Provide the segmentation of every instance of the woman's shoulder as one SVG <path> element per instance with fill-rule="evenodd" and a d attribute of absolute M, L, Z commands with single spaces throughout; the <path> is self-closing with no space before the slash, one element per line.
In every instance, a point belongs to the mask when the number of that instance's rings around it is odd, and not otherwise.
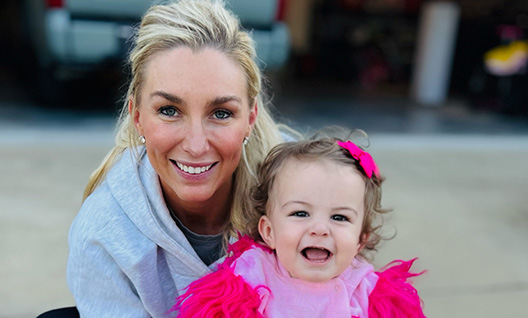
<path fill-rule="evenodd" d="M 75 250 L 79 258 L 83 258 L 100 255 L 101 253 L 111 255 L 115 260 L 119 259 L 120 266 L 132 266 L 140 259 L 153 254 L 156 250 L 156 243 L 149 239 L 133 221 L 122 207 L 119 202 L 115 200 L 108 188 L 108 184 L 104 181 L 85 201 L 74 220 L 71 226 L 69 234 L 69 247 L 72 254 Z M 79 252 L 85 256 L 78 254 Z"/>
<path fill-rule="evenodd" d="M 72 224 L 70 231 L 70 237 L 76 237 L 79 239 L 87 238 L 93 236 L 97 233 L 103 231 L 111 224 L 115 222 L 122 217 L 124 217 L 124 213 L 110 191 L 108 184 L 105 180 L 102 184 L 97 187 L 93 193 L 88 196 L 82 204 Z"/>
<path fill-rule="evenodd" d="M 133 154 L 127 149 L 111 168 L 106 177 L 84 201 L 81 206 L 72 224 L 70 231 L 70 237 L 73 239 L 84 240 L 103 235 L 103 233 L 109 233 L 114 230 L 120 231 L 119 227 L 131 222 L 127 215 L 126 207 L 133 205 L 139 209 L 140 204 L 134 203 L 143 197 L 141 187 L 138 181 L 137 175 L 133 170 Z"/>
<path fill-rule="evenodd" d="M 137 148 L 129 148 L 124 150 L 118 157 L 113 165 L 108 172 L 106 179 L 112 187 L 116 186 L 121 187 L 127 187 L 129 182 L 133 179 L 139 169 L 144 163 L 148 165 L 148 158 L 145 151 L 144 147 L 139 147 Z"/>
<path fill-rule="evenodd" d="M 126 208 L 129 204 L 140 205 L 134 203 L 142 198 L 143 188 L 139 181 L 138 174 L 133 167 L 138 166 L 137 155 L 130 150 L 126 150 L 111 168 L 106 177 L 101 183 L 83 202 L 76 218 L 74 222 L 86 222 L 83 227 L 100 229 L 116 218 L 124 217 L 126 213 Z"/>

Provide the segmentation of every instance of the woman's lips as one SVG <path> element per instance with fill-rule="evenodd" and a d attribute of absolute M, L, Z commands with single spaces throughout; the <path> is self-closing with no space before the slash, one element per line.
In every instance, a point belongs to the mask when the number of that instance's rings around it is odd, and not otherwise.
<path fill-rule="evenodd" d="M 187 165 L 181 163 L 174 160 L 170 160 L 179 170 L 192 175 L 198 175 L 206 172 L 212 168 L 217 162 L 207 165 L 200 165 L 202 166 L 196 165 L 191 165 L 187 164 Z"/>

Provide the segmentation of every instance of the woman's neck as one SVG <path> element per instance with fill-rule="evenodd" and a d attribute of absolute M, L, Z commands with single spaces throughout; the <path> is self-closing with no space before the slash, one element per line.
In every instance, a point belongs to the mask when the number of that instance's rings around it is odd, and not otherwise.
<path fill-rule="evenodd" d="M 180 199 L 175 193 L 170 190 L 167 191 L 163 190 L 166 203 L 170 208 L 174 214 L 186 228 L 197 234 L 208 235 L 214 235 L 222 232 L 229 217 L 232 204 L 232 194 L 231 187 L 227 189 L 219 189 L 209 200 L 198 202 L 187 202 Z M 164 189 L 163 184 L 161 189 Z"/>

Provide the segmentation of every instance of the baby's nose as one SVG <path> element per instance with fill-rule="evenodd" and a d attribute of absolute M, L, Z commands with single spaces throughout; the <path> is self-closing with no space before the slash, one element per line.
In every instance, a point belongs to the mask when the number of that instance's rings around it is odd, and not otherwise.
<path fill-rule="evenodd" d="M 310 230 L 310 235 L 319 236 L 327 236 L 329 233 L 329 229 L 327 223 L 323 221 L 314 220 L 314 222 L 312 222 Z"/>

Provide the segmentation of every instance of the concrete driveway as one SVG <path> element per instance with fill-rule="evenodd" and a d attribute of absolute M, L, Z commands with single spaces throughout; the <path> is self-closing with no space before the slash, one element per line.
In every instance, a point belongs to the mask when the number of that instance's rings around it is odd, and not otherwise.
<path fill-rule="evenodd" d="M 424 301 L 426 316 L 435 318 L 446 317 L 528 317 L 528 204 L 528 134 L 494 136 L 489 134 L 401 133 L 375 132 L 371 133 L 371 151 L 386 178 L 383 202 L 394 210 L 385 227 L 390 232 L 397 229 L 397 236 L 382 246 L 374 262 L 379 266 L 391 260 L 417 257 L 416 270 L 429 270 L 416 284 Z M 49 309 L 74 305 L 65 280 L 68 229 L 80 205 L 83 190 L 89 176 L 113 144 L 113 120 L 96 121 L 49 125 L 3 121 L 0 126 L 0 247 L 2 258 L 0 265 L 0 318 L 33 317 Z"/>

